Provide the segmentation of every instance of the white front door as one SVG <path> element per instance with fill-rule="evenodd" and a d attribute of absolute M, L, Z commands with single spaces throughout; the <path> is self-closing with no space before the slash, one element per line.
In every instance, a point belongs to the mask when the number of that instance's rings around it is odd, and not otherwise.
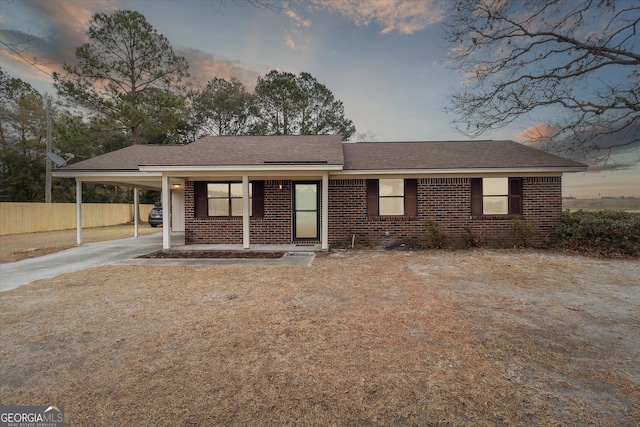
<path fill-rule="evenodd" d="M 319 186 L 318 182 L 294 182 L 293 187 L 293 227 L 294 241 L 315 241 L 319 240 Z"/>

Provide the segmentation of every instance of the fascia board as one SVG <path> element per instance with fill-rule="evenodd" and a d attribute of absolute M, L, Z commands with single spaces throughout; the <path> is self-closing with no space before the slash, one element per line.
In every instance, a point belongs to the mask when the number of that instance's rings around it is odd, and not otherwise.
<path fill-rule="evenodd" d="M 308 165 L 292 164 L 272 164 L 268 165 L 237 165 L 215 166 L 139 166 L 140 171 L 149 172 L 172 173 L 182 173 L 191 174 L 197 172 L 224 172 L 237 174 L 241 174 L 247 172 L 279 172 L 277 171 L 290 172 L 323 171 L 342 171 L 344 165 L 326 165 L 312 164 Z"/>
<path fill-rule="evenodd" d="M 316 179 L 326 175 L 333 176 L 329 171 L 319 171 L 259 171 L 248 172 L 244 171 L 224 172 L 193 172 L 186 174 L 182 173 L 166 174 L 173 177 L 180 177 L 190 181 L 217 179 L 224 180 L 241 180 L 243 176 L 248 176 L 252 180 L 277 180 Z"/>
<path fill-rule="evenodd" d="M 123 171 L 77 170 L 56 170 L 52 171 L 52 176 L 63 178 L 76 178 L 80 179 L 84 177 L 97 177 L 122 178 L 145 179 L 145 178 L 156 179 L 162 176 L 162 173 L 131 171 Z"/>
<path fill-rule="evenodd" d="M 436 177 L 451 176 L 466 177 L 473 176 L 483 176 L 489 174 L 507 174 L 511 175 L 516 174 L 552 174 L 556 175 L 568 172 L 581 172 L 586 171 L 587 167 L 532 167 L 528 168 L 475 168 L 453 169 L 395 169 L 373 170 L 344 170 L 337 173 L 332 173 L 331 176 L 368 176 L 395 175 L 414 176 L 418 175 L 427 177 L 430 176 Z"/>

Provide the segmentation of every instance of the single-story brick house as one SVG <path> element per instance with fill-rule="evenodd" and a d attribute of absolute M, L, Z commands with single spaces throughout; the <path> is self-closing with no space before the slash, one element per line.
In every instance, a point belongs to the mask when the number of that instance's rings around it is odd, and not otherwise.
<path fill-rule="evenodd" d="M 535 226 L 535 239 L 542 240 L 560 222 L 562 210 L 562 174 L 568 172 L 585 171 L 586 165 L 510 141 L 445 141 L 343 143 L 339 135 L 311 135 L 306 136 L 222 136 L 206 137 L 185 146 L 136 145 L 57 169 L 54 176 L 76 178 L 78 202 L 81 206 L 82 182 L 96 182 L 162 190 L 165 211 L 163 249 L 170 249 L 170 231 L 184 231 L 186 244 L 240 244 L 246 249 L 262 244 L 287 244 L 314 245 L 327 250 L 329 245 L 355 241 L 360 244 L 373 245 L 427 240 L 426 224 L 435 222 L 446 235 L 454 240 L 474 235 L 489 243 L 510 244 L 515 217 Z"/>

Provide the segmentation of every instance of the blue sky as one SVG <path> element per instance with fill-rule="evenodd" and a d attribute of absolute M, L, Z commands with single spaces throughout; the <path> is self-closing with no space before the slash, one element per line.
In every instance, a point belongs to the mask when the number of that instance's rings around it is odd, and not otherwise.
<path fill-rule="evenodd" d="M 54 93 L 48 73 L 59 70 L 63 62 L 74 63 L 74 49 L 85 42 L 89 19 L 94 13 L 125 9 L 135 10 L 143 14 L 151 25 L 168 38 L 176 53 L 187 58 L 193 79 L 202 83 L 214 77 L 236 77 L 251 88 L 257 77 L 273 69 L 297 73 L 305 70 L 323 83 L 344 103 L 346 116 L 354 122 L 358 132 L 379 141 L 436 140 L 468 139 L 450 124 L 454 118 L 444 113 L 448 95 L 462 84 L 464 77 L 446 66 L 446 46 L 440 36 L 444 2 L 409 0 L 313 0 L 285 2 L 264 0 L 275 7 L 267 10 L 252 6 L 245 0 L 94 0 L 76 1 L 54 0 L 0 0 L 0 28 L 3 40 L 32 38 L 22 55 L 29 61 L 36 63 L 42 72 L 2 47 L 0 51 L 0 64 L 5 71 L 30 83 L 43 92 Z M 640 150 L 613 159 L 625 163 L 633 162 L 637 165 L 631 169 L 565 175 L 564 194 L 581 197 L 614 196 L 640 196 Z M 542 123 L 520 122 L 481 137 L 485 139 L 518 139 L 526 127 Z"/>

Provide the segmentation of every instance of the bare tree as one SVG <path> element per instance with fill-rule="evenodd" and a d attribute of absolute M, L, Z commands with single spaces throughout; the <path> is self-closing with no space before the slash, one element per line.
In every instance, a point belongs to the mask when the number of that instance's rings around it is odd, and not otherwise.
<path fill-rule="evenodd" d="M 517 119 L 538 120 L 550 112 L 555 119 L 538 128 L 539 133 L 530 137 L 545 143 L 549 150 L 557 152 L 576 152 L 593 157 L 607 158 L 613 150 L 640 143 L 640 4 L 635 0 L 476 0 L 457 0 L 443 32 L 448 43 L 452 67 L 460 70 L 468 77 L 464 89 L 450 96 L 450 110 L 459 117 L 454 122 L 462 132 L 474 136 L 508 125 Z"/>

